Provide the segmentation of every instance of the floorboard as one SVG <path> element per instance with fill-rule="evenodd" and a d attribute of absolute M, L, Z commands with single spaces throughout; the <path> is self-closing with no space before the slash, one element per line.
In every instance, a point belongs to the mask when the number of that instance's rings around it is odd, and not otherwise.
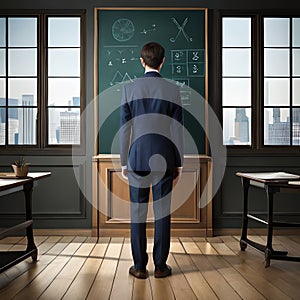
<path fill-rule="evenodd" d="M 147 300 L 166 300 L 173 299 L 192 300 L 203 299 L 207 300 L 226 299 L 230 300 L 239 299 L 259 300 L 268 299 L 299 299 L 300 285 L 300 273 L 299 262 L 272 260 L 269 268 L 265 268 L 264 255 L 250 246 L 244 251 L 240 251 L 239 236 L 228 235 L 210 238 L 196 237 L 172 238 L 168 263 L 172 268 L 172 276 L 160 279 L 154 278 L 154 267 L 152 255 L 153 243 L 153 238 L 149 238 L 147 248 L 149 256 L 148 270 L 150 276 L 145 280 L 134 278 L 128 272 L 132 262 L 130 239 L 121 237 L 100 238 L 77 236 L 36 236 L 35 241 L 38 248 L 38 259 L 35 263 L 29 258 L 0 274 L 0 300 L 7 300 L 11 299 L 28 300 L 88 299 Z M 300 239 L 299 235 L 283 236 L 275 235 L 273 240 L 274 249 L 289 251 L 289 255 L 300 255 Z M 11 251 L 25 249 L 27 241 L 25 237 L 8 237 L 0 241 L 0 251 Z M 248 237 L 257 242 L 266 243 L 266 236 L 252 234 Z"/>

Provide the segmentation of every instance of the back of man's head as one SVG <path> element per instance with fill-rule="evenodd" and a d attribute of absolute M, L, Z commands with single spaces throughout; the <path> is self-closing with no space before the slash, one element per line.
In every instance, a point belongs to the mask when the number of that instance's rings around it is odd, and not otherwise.
<path fill-rule="evenodd" d="M 144 61 L 146 65 L 154 69 L 158 69 L 159 67 L 163 61 L 165 54 L 165 49 L 159 44 L 155 42 L 151 42 L 144 45 L 141 52 L 141 57 Z"/>

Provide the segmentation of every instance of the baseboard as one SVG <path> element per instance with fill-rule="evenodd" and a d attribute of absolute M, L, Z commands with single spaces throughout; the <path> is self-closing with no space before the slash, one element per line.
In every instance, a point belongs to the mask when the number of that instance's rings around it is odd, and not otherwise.
<path fill-rule="evenodd" d="M 220 236 L 235 235 L 240 236 L 241 234 L 241 228 L 221 228 L 217 229 L 214 229 L 214 236 Z M 299 235 L 300 233 L 300 229 L 298 228 L 278 228 L 273 230 L 273 235 Z M 249 228 L 248 230 L 248 234 L 251 235 L 267 235 L 267 229 L 265 228 Z"/>
<path fill-rule="evenodd" d="M 219 228 L 213 230 L 213 234 L 204 230 L 174 230 L 173 228 L 171 233 L 172 237 L 200 237 L 223 236 L 241 236 L 241 228 Z M 34 229 L 34 235 L 47 235 L 52 236 L 56 235 L 71 236 L 97 236 L 97 229 L 84 229 L 70 228 L 68 229 Z M 130 229 L 100 229 L 99 234 L 102 237 L 119 237 L 121 236 L 126 237 L 130 236 Z M 300 228 L 278 228 L 274 230 L 274 235 L 300 235 Z M 251 228 L 247 230 L 249 235 L 267 235 L 266 229 L 262 228 Z M 147 229 L 147 234 L 149 237 L 153 236 L 153 229 Z"/>
<path fill-rule="evenodd" d="M 93 236 L 92 231 L 92 229 L 82 229 L 74 228 L 71 228 L 67 229 L 33 229 L 34 235 L 41 236 L 47 235 L 52 236 L 56 236 L 54 235 L 61 236 Z"/>
<path fill-rule="evenodd" d="M 171 237 L 212 237 L 211 232 L 206 230 L 207 229 L 171 229 Z M 102 237 L 130 237 L 130 229 L 124 229 L 107 228 L 103 229 L 99 229 L 99 236 Z M 153 228 L 147 228 L 147 235 L 148 237 L 152 237 L 154 236 L 154 232 Z M 97 236 L 97 231 L 93 229 L 93 236 Z"/>

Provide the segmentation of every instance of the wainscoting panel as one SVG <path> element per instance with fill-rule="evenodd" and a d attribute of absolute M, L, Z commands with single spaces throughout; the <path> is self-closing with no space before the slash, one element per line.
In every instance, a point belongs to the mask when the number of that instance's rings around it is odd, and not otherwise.
<path fill-rule="evenodd" d="M 85 185 L 85 168 L 81 165 L 76 166 L 68 165 L 56 165 L 46 166 L 30 165 L 30 171 L 50 171 L 52 176 L 39 180 L 33 191 L 33 203 L 32 201 L 33 210 L 34 228 L 84 228 L 90 226 L 91 220 L 89 215 L 91 211 L 87 204 L 87 202 L 79 187 Z M 24 218 L 24 196 L 23 192 L 19 192 L 1 197 L 0 208 L 0 227 L 10 226 L 19 220 Z M 80 184 L 78 183 L 74 174 L 74 168 L 80 175 Z"/>
<path fill-rule="evenodd" d="M 211 201 L 206 200 L 207 205 L 202 208 L 199 204 L 201 194 L 208 181 L 208 175 L 211 169 L 211 159 L 206 156 L 187 156 L 185 160 L 182 177 L 175 185 L 172 196 L 172 216 L 171 214 L 172 230 L 174 235 L 179 234 L 210 235 L 212 231 L 212 216 Z M 122 233 L 127 237 L 130 220 L 129 195 L 129 189 L 128 182 L 122 178 L 119 156 L 102 154 L 94 157 L 93 164 L 94 174 L 97 178 L 93 181 L 98 185 L 94 189 L 93 202 L 94 210 L 98 210 L 93 215 L 93 227 L 99 227 L 98 232 L 102 235 L 112 235 L 117 232 Z M 150 193 L 150 201 L 148 213 L 148 218 L 149 228 L 153 227 L 153 220 L 152 197 Z M 211 197 L 208 192 L 207 197 Z M 209 181 L 208 185 L 212 185 Z"/>

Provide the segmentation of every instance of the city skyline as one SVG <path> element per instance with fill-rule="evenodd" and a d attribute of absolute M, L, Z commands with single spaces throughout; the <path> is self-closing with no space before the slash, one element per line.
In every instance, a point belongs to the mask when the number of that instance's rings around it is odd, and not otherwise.
<path fill-rule="evenodd" d="M 290 129 L 292 125 L 292 146 L 293 145 L 300 145 L 300 109 L 294 109 L 292 117 L 292 124 L 291 123 L 291 119 L 286 112 L 286 108 L 272 107 L 265 110 L 264 135 L 264 145 L 291 145 L 290 136 L 291 134 Z M 250 145 L 251 139 L 250 122 L 249 118 L 246 114 L 247 108 L 236 108 L 231 111 L 235 111 L 235 117 L 231 119 L 234 120 L 233 134 L 226 138 L 223 131 L 224 143 L 227 145 L 243 144 Z"/>
<path fill-rule="evenodd" d="M 6 98 L 0 98 L 0 144 L 5 145 L 6 126 L 6 122 L 8 122 L 8 143 L 14 145 L 29 145 L 36 144 L 36 126 L 37 108 L 33 105 L 34 101 L 34 95 L 24 94 L 21 99 L 15 99 L 9 98 L 7 102 L 8 104 L 6 112 Z M 74 96 L 72 100 L 68 100 L 69 107 L 59 108 L 61 107 L 54 106 L 48 109 L 49 115 L 48 144 L 80 144 L 80 97 Z M 6 114 L 8 111 L 8 120 L 6 118 Z"/>

